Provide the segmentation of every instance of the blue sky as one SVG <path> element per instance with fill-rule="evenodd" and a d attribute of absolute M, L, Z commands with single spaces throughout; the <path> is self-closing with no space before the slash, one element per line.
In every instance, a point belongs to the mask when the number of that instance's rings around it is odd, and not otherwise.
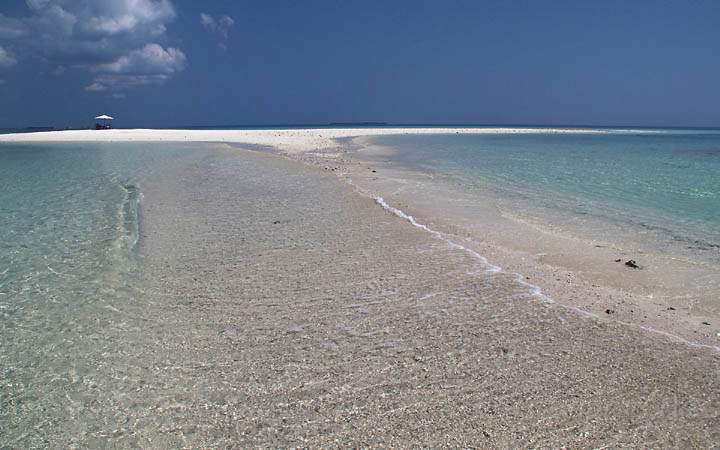
<path fill-rule="evenodd" d="M 41 126 L 87 126 L 98 112 L 116 116 L 118 126 L 168 127 L 189 125 L 292 124 L 362 121 L 405 123 L 556 124 L 720 126 L 720 1 L 409 1 L 59 0 L 2 0 L 0 14 L 0 127 Z"/>

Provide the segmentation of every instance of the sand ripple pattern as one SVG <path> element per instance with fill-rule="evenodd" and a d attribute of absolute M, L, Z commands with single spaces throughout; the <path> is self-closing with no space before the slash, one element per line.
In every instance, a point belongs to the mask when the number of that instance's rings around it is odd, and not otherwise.
<path fill-rule="evenodd" d="M 64 343 L 63 354 L 73 356 L 73 370 L 60 371 L 61 361 L 38 362 L 33 394 L 15 387 L 4 388 L 1 444 L 10 446 L 225 447 L 451 446 L 456 447 L 703 447 L 720 440 L 720 357 L 709 351 L 687 347 L 629 327 L 594 321 L 541 303 L 509 273 L 486 273 L 488 264 L 406 223 L 332 176 L 271 155 L 219 149 L 158 173 L 143 183 L 142 221 L 138 251 L 143 269 L 132 289 L 137 293 L 84 320 L 75 341 Z"/>

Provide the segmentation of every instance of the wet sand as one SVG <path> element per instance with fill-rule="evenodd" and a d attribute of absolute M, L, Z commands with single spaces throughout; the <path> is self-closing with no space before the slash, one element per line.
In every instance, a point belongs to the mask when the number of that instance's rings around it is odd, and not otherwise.
<path fill-rule="evenodd" d="M 589 228 L 598 227 L 579 216 L 564 219 L 575 223 L 567 224 L 556 218 L 549 220 L 526 215 L 522 207 L 516 204 L 505 205 L 507 199 L 490 192 L 480 192 L 461 187 L 443 175 L 396 159 L 394 149 L 375 145 L 371 136 L 337 140 L 336 148 L 288 155 L 333 173 L 369 196 L 380 197 L 456 242 L 476 251 L 507 272 L 521 274 L 530 283 L 536 285 L 555 302 L 601 319 L 623 323 L 661 334 L 670 334 L 685 342 L 707 346 L 720 351 L 720 311 L 717 301 L 719 267 L 670 253 L 654 251 L 652 237 L 643 237 L 643 230 L 611 229 L 612 224 L 604 223 L 601 235 L 610 236 L 610 240 L 594 237 Z M 636 259 L 642 265 L 640 269 L 628 268 L 623 262 Z M 573 232 L 573 228 L 582 228 L 581 233 Z"/>
<path fill-rule="evenodd" d="M 542 302 L 507 274 L 492 274 L 476 259 L 389 213 L 330 173 L 272 155 L 221 147 L 159 172 L 144 184 L 140 261 L 143 270 L 135 302 L 111 305 L 97 314 L 113 326 L 103 328 L 103 346 L 90 346 L 81 358 L 88 372 L 66 388 L 70 397 L 83 396 L 86 407 L 64 406 L 65 415 L 41 429 L 44 441 L 29 436 L 6 445 L 146 447 L 330 447 L 345 446 L 560 447 L 707 447 L 720 440 L 720 358 L 716 352 L 682 345 L 662 337 L 612 323 L 599 322 Z"/>

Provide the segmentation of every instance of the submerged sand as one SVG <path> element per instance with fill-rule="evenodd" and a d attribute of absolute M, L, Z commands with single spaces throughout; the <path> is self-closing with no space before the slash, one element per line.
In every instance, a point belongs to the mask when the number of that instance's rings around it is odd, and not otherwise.
<path fill-rule="evenodd" d="M 146 392 L 175 392 L 174 407 L 164 411 L 172 433 L 162 434 L 169 444 L 263 446 L 539 446 L 704 445 L 720 438 L 720 358 L 711 352 L 690 348 L 627 327 L 601 323 L 540 303 L 508 275 L 483 275 L 484 266 L 474 258 L 406 224 L 330 176 L 270 156 L 228 151 L 166 174 L 147 187 L 142 256 L 148 271 L 167 298 L 145 314 L 159 324 L 138 358 L 154 360 L 157 368 Z M 152 396 L 145 401 L 148 409 L 157 403 Z M 160 430 L 151 428 L 143 431 L 148 437 Z"/>
<path fill-rule="evenodd" d="M 327 161 L 346 158 L 334 140 L 331 147 L 312 147 L 318 154 L 303 157 L 320 165 L 319 169 L 270 154 L 218 146 L 194 154 L 158 172 L 142 184 L 143 202 L 138 280 L 132 287 L 134 301 L 110 302 L 83 319 L 74 338 L 54 345 L 56 356 L 37 369 L 40 394 L 19 404 L 11 388 L 5 404 L 17 405 L 4 416 L 3 446 L 222 447 L 374 446 L 533 447 L 708 447 L 720 440 L 720 353 L 611 321 L 600 321 L 544 301 L 508 272 L 490 273 L 481 260 L 394 215 L 338 178 Z M 54 371 L 72 357 L 72 372 Z"/>
<path fill-rule="evenodd" d="M 376 145 L 371 136 L 340 140 L 333 151 L 299 154 L 304 161 L 329 169 L 368 195 L 382 198 L 450 239 L 480 253 L 507 272 L 520 274 L 554 301 L 581 313 L 643 329 L 649 332 L 672 335 L 680 342 L 702 345 L 720 351 L 720 305 L 717 300 L 720 290 L 720 267 L 717 263 L 670 252 L 656 247 L 666 236 L 642 236 L 648 232 L 623 224 L 596 222 L 584 217 L 543 218 L 529 214 L 519 205 L 508 202 L 499 194 L 466 189 L 444 175 L 403 163 L 395 158 L 395 149 Z M 623 263 L 638 260 L 641 268 L 632 268 Z"/>

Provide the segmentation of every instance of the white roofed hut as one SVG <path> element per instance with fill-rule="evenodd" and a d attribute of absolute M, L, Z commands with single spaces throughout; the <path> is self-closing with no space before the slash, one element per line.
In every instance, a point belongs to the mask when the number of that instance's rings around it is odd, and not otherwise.
<path fill-rule="evenodd" d="M 110 123 L 114 118 L 110 116 L 106 115 L 100 115 L 95 117 L 96 122 L 95 127 L 96 130 L 105 129 L 109 129 L 111 128 Z"/>

